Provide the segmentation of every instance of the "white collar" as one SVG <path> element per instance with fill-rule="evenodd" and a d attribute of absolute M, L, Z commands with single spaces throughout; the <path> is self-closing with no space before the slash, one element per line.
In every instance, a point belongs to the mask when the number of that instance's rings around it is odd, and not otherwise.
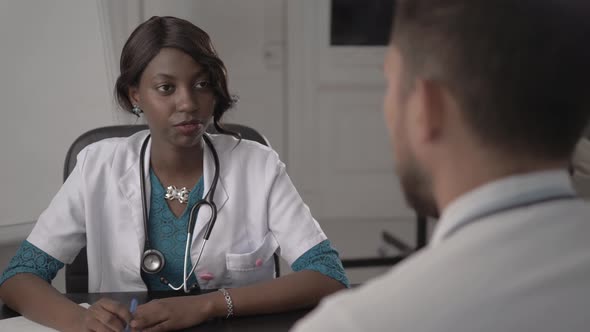
<path fill-rule="evenodd" d="M 435 229 L 429 245 L 432 247 L 437 245 L 455 231 L 489 213 L 502 210 L 517 205 L 521 205 L 560 196 L 576 196 L 573 188 L 567 170 L 551 170 L 511 176 L 484 185 L 464 194 L 450 203 L 443 213 Z"/>

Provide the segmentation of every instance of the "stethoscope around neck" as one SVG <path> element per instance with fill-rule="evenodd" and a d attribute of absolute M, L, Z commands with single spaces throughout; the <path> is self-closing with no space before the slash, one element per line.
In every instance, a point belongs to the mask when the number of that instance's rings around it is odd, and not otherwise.
<path fill-rule="evenodd" d="M 217 153 L 210 139 L 207 134 L 203 134 L 203 139 L 211 151 L 214 160 L 215 170 L 213 180 L 207 194 L 191 208 L 189 217 L 185 250 L 183 272 L 183 283 L 179 286 L 172 285 L 165 277 L 161 276 L 160 281 L 174 290 L 178 290 L 183 289 L 186 294 L 192 290 L 199 287 L 196 283 L 189 288 L 187 284 L 188 280 L 193 273 L 201 258 L 205 245 L 209 238 L 217 217 L 217 209 L 213 200 L 216 187 L 219 177 L 219 161 Z M 148 220 L 148 213 L 145 184 L 145 151 L 151 136 L 148 134 L 142 145 L 140 153 L 140 180 L 142 195 L 143 218 L 145 238 L 144 251 L 142 256 L 141 267 L 142 271 L 149 274 L 157 274 L 165 267 L 165 259 L 163 254 L 158 250 L 152 247 L 149 239 L 147 222 Z M 190 272 L 187 275 L 187 264 L 190 258 L 192 235 L 199 210 L 204 206 L 209 206 L 211 213 L 203 238 L 203 242 L 199 251 L 198 257 Z"/>

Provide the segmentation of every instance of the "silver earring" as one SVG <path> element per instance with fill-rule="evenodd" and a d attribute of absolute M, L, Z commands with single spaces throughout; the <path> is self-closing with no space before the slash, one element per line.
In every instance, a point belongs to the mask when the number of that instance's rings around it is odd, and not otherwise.
<path fill-rule="evenodd" d="M 132 109 L 131 112 L 138 117 L 139 117 L 142 112 L 143 114 L 143 112 L 139 107 L 138 105 L 134 104 Z"/>

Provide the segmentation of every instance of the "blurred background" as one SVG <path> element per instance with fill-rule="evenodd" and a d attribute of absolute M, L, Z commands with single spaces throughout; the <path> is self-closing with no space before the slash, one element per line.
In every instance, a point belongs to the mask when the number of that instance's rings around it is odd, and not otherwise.
<path fill-rule="evenodd" d="M 237 106 L 224 120 L 245 124 L 255 128 L 265 135 L 287 165 L 290 176 L 314 215 L 345 259 L 393 257 L 401 252 L 384 241 L 382 232 L 387 231 L 411 246 L 416 242 L 415 215 L 405 204 L 397 185 L 386 129 L 382 119 L 382 97 L 385 86 L 382 64 L 392 20 L 394 0 L 179 0 L 167 1 L 145 0 L 62 0 L 46 1 L 24 0 L 0 0 L 0 100 L 2 104 L 0 130 L 1 171 L 0 212 L 0 269 L 5 266 L 61 185 L 64 159 L 70 144 L 85 131 L 105 125 L 139 123 L 137 119 L 115 107 L 112 90 L 118 74 L 119 56 L 125 40 L 137 25 L 154 15 L 173 15 L 189 20 L 209 33 L 215 46 L 228 67 L 230 90 L 241 98 Z M 386 270 L 388 265 L 346 269 L 353 283 L 360 283 Z M 53 283 L 63 291 L 63 273 Z"/>

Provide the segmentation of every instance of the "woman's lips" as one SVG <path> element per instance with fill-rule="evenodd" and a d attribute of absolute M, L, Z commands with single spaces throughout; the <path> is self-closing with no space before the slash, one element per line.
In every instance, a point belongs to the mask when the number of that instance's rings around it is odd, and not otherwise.
<path fill-rule="evenodd" d="M 200 122 L 196 121 L 189 121 L 187 122 L 183 122 L 177 125 L 175 125 L 175 127 L 182 135 L 191 136 L 201 130 L 203 126 Z"/>

